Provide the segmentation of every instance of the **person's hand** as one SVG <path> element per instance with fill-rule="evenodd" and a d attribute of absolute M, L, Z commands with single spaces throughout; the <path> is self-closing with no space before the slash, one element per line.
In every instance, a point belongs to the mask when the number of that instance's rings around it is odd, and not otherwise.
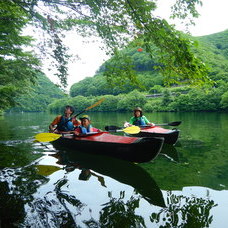
<path fill-rule="evenodd" d="M 124 125 L 125 129 L 127 127 L 134 126 L 128 122 L 125 122 Z"/>
<path fill-rule="evenodd" d="M 155 125 L 154 123 L 148 123 L 148 125 L 152 126 L 156 126 Z"/>

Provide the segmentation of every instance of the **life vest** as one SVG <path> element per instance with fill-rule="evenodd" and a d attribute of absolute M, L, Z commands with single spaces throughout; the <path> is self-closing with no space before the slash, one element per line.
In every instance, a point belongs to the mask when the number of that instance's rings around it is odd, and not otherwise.
<path fill-rule="evenodd" d="M 139 126 L 144 125 L 146 125 L 146 123 L 143 117 L 134 117 L 133 125 Z"/>
<path fill-rule="evenodd" d="M 74 130 L 74 126 L 72 122 L 72 118 L 70 117 L 71 118 L 67 118 L 63 116 L 62 115 L 60 121 L 57 125 L 57 130 L 60 131 L 72 131 Z"/>
<path fill-rule="evenodd" d="M 76 127 L 79 128 L 80 133 L 82 134 L 86 134 L 92 132 L 98 132 L 98 129 L 97 129 L 93 127 L 91 126 L 93 125 L 89 125 L 87 128 L 82 126 L 82 125 Z"/>

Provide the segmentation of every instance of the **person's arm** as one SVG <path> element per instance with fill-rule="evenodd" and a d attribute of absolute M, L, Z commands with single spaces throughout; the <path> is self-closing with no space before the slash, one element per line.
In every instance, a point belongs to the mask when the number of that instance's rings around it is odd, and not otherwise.
<path fill-rule="evenodd" d="M 81 131 L 79 127 L 76 127 L 74 131 L 75 136 L 76 135 L 80 135 Z"/>
<path fill-rule="evenodd" d="M 92 132 L 101 132 L 103 131 L 97 128 L 92 127 Z"/>
<path fill-rule="evenodd" d="M 154 124 L 149 121 L 144 115 L 143 118 L 146 124 L 149 125 L 154 126 Z"/>
<path fill-rule="evenodd" d="M 133 115 L 130 119 L 129 124 L 130 126 L 134 124 L 135 118 Z"/>
<path fill-rule="evenodd" d="M 80 121 L 74 117 L 72 118 L 72 122 L 75 127 L 81 125 L 81 121 Z"/>

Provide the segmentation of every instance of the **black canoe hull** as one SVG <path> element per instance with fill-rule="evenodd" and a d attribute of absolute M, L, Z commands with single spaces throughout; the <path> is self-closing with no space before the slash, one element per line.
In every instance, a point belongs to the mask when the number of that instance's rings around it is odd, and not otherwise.
<path fill-rule="evenodd" d="M 135 162 L 147 162 L 152 160 L 156 158 L 156 157 L 160 152 L 163 145 L 164 139 L 162 138 L 138 138 L 135 142 L 131 143 L 104 142 L 91 140 L 79 140 L 72 138 L 67 138 L 61 137 L 57 140 L 52 142 L 53 146 L 57 148 L 68 148 L 81 151 L 86 152 L 93 154 L 102 154 L 122 159 Z"/>

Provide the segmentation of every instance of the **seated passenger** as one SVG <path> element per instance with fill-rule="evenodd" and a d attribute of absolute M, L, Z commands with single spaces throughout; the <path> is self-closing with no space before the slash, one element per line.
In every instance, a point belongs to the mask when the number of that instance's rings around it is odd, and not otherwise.
<path fill-rule="evenodd" d="M 80 118 L 79 118 L 81 121 L 81 125 L 80 125 L 75 128 L 75 134 L 77 135 L 82 134 L 86 134 L 92 132 L 101 132 L 101 130 L 96 128 L 92 127 L 91 123 L 90 118 L 88 115 L 84 115 Z"/>
<path fill-rule="evenodd" d="M 133 110 L 134 116 L 131 117 L 129 123 L 127 121 L 124 125 L 124 127 L 128 127 L 134 125 L 139 126 L 143 126 L 147 125 L 154 126 L 154 124 L 153 123 L 149 123 L 151 122 L 143 115 L 142 110 L 140 107 L 138 107 Z"/>
<path fill-rule="evenodd" d="M 64 115 L 58 115 L 52 122 L 49 126 L 49 132 L 53 132 L 57 131 L 60 132 L 64 132 L 73 131 L 75 127 L 81 124 L 75 117 L 72 117 L 74 110 L 72 106 L 66 105 L 64 111 Z"/>

